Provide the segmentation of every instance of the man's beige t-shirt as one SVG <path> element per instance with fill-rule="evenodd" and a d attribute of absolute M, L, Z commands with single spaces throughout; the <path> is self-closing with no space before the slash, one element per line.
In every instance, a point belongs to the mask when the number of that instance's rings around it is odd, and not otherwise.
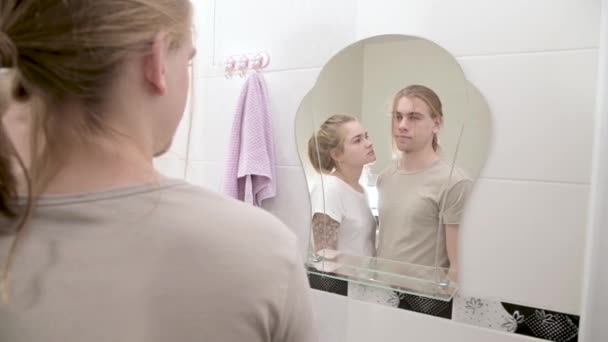
<path fill-rule="evenodd" d="M 274 217 L 264 211 L 180 181 L 166 180 L 159 184 L 138 186 L 88 194 L 63 196 L 48 196 L 40 200 L 17 251 L 10 275 L 10 301 L 0 305 L 0 341 L 23 342 L 43 341 L 48 342 L 195 342 L 208 341 L 233 342 L 284 341 L 305 342 L 317 340 L 312 322 L 309 290 L 295 235 Z M 0 241 L 0 261 L 5 261 L 13 237 L 2 237 Z"/>
<path fill-rule="evenodd" d="M 471 185 L 471 181 L 460 168 L 455 168 L 450 176 L 450 165 L 444 161 L 438 160 L 426 169 L 409 173 L 399 170 L 396 163 L 392 164 L 379 175 L 377 183 L 379 198 L 379 234 L 378 257 L 413 264 L 429 266 L 436 266 L 435 262 L 436 248 L 438 248 L 437 266 L 449 268 L 449 260 L 447 254 L 445 239 L 445 229 L 439 227 L 440 211 L 443 203 L 442 224 L 460 224 L 462 213 Z"/>

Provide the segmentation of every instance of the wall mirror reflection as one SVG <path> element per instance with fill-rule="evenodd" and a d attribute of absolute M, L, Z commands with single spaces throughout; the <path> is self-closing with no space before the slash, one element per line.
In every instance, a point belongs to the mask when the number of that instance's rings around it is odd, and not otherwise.
<path fill-rule="evenodd" d="M 362 40 L 343 49 L 324 66 L 313 88 L 302 101 L 296 117 L 296 137 L 300 156 L 309 187 L 312 222 L 308 262 L 309 270 L 333 278 L 436 298 L 449 300 L 458 288 L 458 237 L 472 187 L 487 157 L 491 131 L 489 109 L 482 96 L 466 79 L 456 59 L 442 48 L 425 39 L 400 35 L 382 35 Z"/>

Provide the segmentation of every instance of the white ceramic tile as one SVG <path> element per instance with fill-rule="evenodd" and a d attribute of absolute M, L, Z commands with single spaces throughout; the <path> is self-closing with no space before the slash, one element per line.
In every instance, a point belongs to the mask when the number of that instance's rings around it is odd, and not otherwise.
<path fill-rule="evenodd" d="M 237 101 L 244 80 L 240 79 L 210 78 L 197 77 L 194 81 L 195 108 L 192 123 L 189 160 L 193 161 L 222 162 L 226 159 L 229 137 Z"/>
<path fill-rule="evenodd" d="M 223 165 L 216 163 L 211 163 L 196 161 L 192 161 L 188 163 L 186 176 L 186 180 L 192 183 L 209 189 L 219 193 L 221 184 L 223 171 Z"/>
<path fill-rule="evenodd" d="M 459 60 L 469 81 L 476 86 L 488 102 L 492 116 L 492 141 L 487 162 L 482 172 L 482 177 L 584 183 L 590 182 L 590 172 L 595 102 L 597 50 L 582 50 L 580 51 L 494 56 L 490 57 L 460 58 Z"/>
<path fill-rule="evenodd" d="M 320 0 L 305 1 L 263 0 L 257 1 L 223 0 L 215 2 L 215 62 L 220 64 L 225 56 L 262 51 L 267 51 L 271 56 L 270 70 L 312 67 L 317 67 L 323 64 L 332 54 L 353 41 L 355 26 L 356 3 L 349 0 L 326 1 Z"/>
<path fill-rule="evenodd" d="M 308 190 L 304 173 L 302 169 L 297 167 L 277 167 L 277 196 L 271 199 L 265 200 L 262 204 L 265 209 L 272 213 L 284 222 L 297 236 L 299 240 L 301 255 L 305 255 L 308 248 L 310 225 L 310 202 Z"/>
<path fill-rule="evenodd" d="M 358 0 L 357 40 L 380 34 L 395 33 L 413 35 L 429 39 L 442 46 L 457 56 L 517 52 L 598 47 L 599 29 L 600 0 L 522 0 L 500 1 L 472 0 L 449 1 L 437 0 L 383 0 Z"/>
<path fill-rule="evenodd" d="M 296 145 L 295 126 L 295 119 L 298 108 L 303 98 L 313 86 L 319 73 L 320 69 L 308 69 L 306 70 L 297 70 L 293 71 L 268 73 L 264 75 L 268 88 L 273 126 L 273 133 L 275 145 L 275 163 L 279 166 L 301 166 Z"/>
<path fill-rule="evenodd" d="M 319 337 L 319 342 L 349 342 L 346 338 L 347 334 L 348 312 L 348 301 L 345 297 L 332 294 L 322 291 L 311 289 L 311 296 L 313 309 L 313 313 Z"/>
<path fill-rule="evenodd" d="M 186 161 L 178 156 L 171 152 L 169 152 L 164 155 L 160 157 L 154 159 L 154 165 L 157 170 L 164 175 L 171 178 L 184 179 Z"/>
<path fill-rule="evenodd" d="M 214 20 L 215 0 L 198 0 L 192 1 L 194 11 L 193 15 L 194 27 L 194 43 L 197 50 L 193 63 L 198 74 L 207 74 L 212 71 L 212 65 L 214 50 L 214 33 Z"/>
<path fill-rule="evenodd" d="M 477 327 L 441 318 L 413 312 L 349 299 L 342 297 L 348 304 L 347 342 L 392 341 L 405 341 L 428 342 L 444 341 L 457 342 L 511 342 L 538 341 L 538 340 L 520 335 L 502 332 L 490 329 Z"/>
<path fill-rule="evenodd" d="M 215 50 L 216 62 L 221 62 L 224 57 L 235 54 L 252 53 L 264 50 L 279 58 L 279 50 L 283 50 L 284 42 L 289 38 L 288 25 L 288 2 L 277 0 L 250 1 L 236 0 L 222 0 L 216 1 L 214 26 L 215 38 Z"/>
<path fill-rule="evenodd" d="M 588 199 L 589 187 L 584 185 L 573 185 L 549 183 L 487 180 L 479 180 L 475 186 L 461 228 L 459 247 L 462 295 L 494 299 L 571 314 L 579 314 Z"/>
<path fill-rule="evenodd" d="M 605 16 L 608 6 L 602 6 L 603 22 L 601 36 L 602 49 L 600 49 L 598 81 L 598 114 L 595 121 L 594 162 L 592 170 L 591 192 L 589 202 L 589 226 L 587 231 L 586 260 L 584 279 L 584 287 L 580 341 L 604 341 L 608 335 L 608 326 L 605 319 L 608 315 L 608 272 L 606 272 L 606 261 L 608 257 L 608 230 L 605 225 L 608 220 L 608 170 L 608 100 L 606 96 L 608 90 L 608 39 L 608 17 Z"/>
<path fill-rule="evenodd" d="M 319 67 L 325 64 L 329 58 L 342 49 L 355 41 L 356 19 L 356 2 L 351 0 L 310 0 L 306 1 L 296 0 L 291 0 L 288 14 L 289 38 L 286 42 L 285 50 L 289 53 L 290 65 L 302 67 Z"/>

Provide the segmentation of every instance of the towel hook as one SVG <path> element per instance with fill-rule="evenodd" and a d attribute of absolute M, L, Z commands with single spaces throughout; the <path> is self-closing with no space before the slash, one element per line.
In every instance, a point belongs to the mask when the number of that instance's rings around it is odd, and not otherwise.
<path fill-rule="evenodd" d="M 237 73 L 242 78 L 244 78 L 248 70 L 252 70 L 258 72 L 262 69 L 266 68 L 269 64 L 270 60 L 270 55 L 266 52 L 260 52 L 256 54 L 247 54 L 235 55 L 227 57 L 224 63 L 225 78 L 230 79 Z"/>
<path fill-rule="evenodd" d="M 261 52 L 259 55 L 261 59 L 261 62 L 260 69 L 264 69 L 265 68 L 269 65 L 270 61 L 270 55 L 266 52 Z"/>
<path fill-rule="evenodd" d="M 234 58 L 232 57 L 230 57 L 226 59 L 225 64 L 224 71 L 225 69 L 225 76 L 227 79 L 231 79 L 232 78 L 232 74 L 235 70 L 236 66 L 236 62 Z"/>
<path fill-rule="evenodd" d="M 269 56 L 266 52 L 263 52 L 256 54 L 252 59 L 250 64 L 251 68 L 258 72 L 269 64 L 270 57 Z"/>
<path fill-rule="evenodd" d="M 239 70 L 239 74 L 243 79 L 244 75 L 245 77 L 246 71 L 249 67 L 250 62 L 249 58 L 245 55 L 241 55 L 238 60 L 236 69 Z"/>

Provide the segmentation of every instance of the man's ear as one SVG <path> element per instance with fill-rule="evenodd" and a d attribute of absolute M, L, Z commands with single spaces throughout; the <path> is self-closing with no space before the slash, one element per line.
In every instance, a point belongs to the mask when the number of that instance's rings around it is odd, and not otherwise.
<path fill-rule="evenodd" d="M 441 127 L 443 122 L 441 118 L 441 117 L 438 116 L 433 119 L 435 125 L 434 126 L 433 131 L 436 135 L 438 133 Z"/>
<path fill-rule="evenodd" d="M 166 65 L 168 49 L 169 48 L 166 33 L 157 33 L 153 41 L 151 49 L 147 55 L 144 58 L 143 64 L 145 80 L 156 95 L 165 95 L 167 90 L 166 73 Z"/>

